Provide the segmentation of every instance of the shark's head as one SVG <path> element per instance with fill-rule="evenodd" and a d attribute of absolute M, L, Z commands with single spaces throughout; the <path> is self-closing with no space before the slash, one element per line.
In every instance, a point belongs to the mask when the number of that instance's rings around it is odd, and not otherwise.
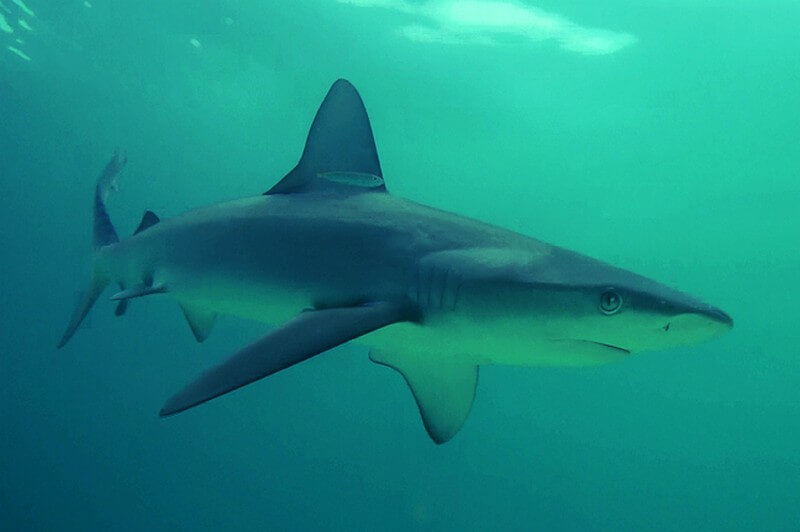
<path fill-rule="evenodd" d="M 581 364 L 607 361 L 632 353 L 693 344 L 713 338 L 730 329 L 733 324 L 731 317 L 721 310 L 645 277 L 560 248 L 548 246 L 547 251 L 531 261 L 506 261 L 502 273 L 492 278 L 468 282 L 459 289 L 459 306 L 465 305 L 482 318 L 496 317 L 502 325 L 499 330 L 509 339 L 507 349 L 524 344 L 545 343 L 544 350 L 552 350 L 553 358 L 546 362 L 560 364 L 567 358 L 567 363 Z M 520 353 L 517 358 L 524 359 L 525 355 Z"/>
<path fill-rule="evenodd" d="M 545 331 L 551 339 L 586 342 L 632 353 L 692 344 L 708 340 L 730 329 L 733 324 L 731 317 L 723 311 L 652 280 L 633 273 L 560 248 L 553 248 L 537 269 L 536 282 L 529 286 L 532 298 L 526 298 L 532 306 L 529 310 L 545 322 Z"/>

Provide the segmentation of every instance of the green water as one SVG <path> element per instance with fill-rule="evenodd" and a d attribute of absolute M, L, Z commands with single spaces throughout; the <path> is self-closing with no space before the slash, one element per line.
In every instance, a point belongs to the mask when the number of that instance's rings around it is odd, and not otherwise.
<path fill-rule="evenodd" d="M 800 530 L 800 355 L 795 333 L 798 318 L 800 131 L 800 4 L 794 1 L 445 2 L 384 0 L 156 2 L 25 0 L 32 15 L 11 0 L 2 0 L 0 27 L 0 272 L 0 530 Z M 312 115 L 333 79 L 345 76 L 358 87 L 370 113 L 387 185 L 395 195 L 474 217 L 574 249 L 673 285 L 727 310 L 737 322 L 732 332 L 708 344 L 636 356 L 608 367 L 564 369 L 484 367 L 473 412 L 461 432 L 448 444 L 435 447 L 426 436 L 410 394 L 398 374 L 372 364 L 361 347 L 345 346 L 179 417 L 158 419 L 162 401 L 198 372 L 264 332 L 259 324 L 223 317 L 207 342 L 197 346 L 176 304 L 163 297 L 134 302 L 124 319 L 113 318 L 112 304 L 102 300 L 67 349 L 55 351 L 56 342 L 89 272 L 92 188 L 97 173 L 117 146 L 131 159 L 109 209 L 121 234 L 132 231 L 146 207 L 166 217 L 196 206 L 264 192 L 297 162 Z"/>

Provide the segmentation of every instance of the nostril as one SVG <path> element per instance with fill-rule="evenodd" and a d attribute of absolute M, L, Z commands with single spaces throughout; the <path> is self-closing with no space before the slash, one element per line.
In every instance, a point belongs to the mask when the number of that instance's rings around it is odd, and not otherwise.
<path fill-rule="evenodd" d="M 663 329 L 665 332 L 669 331 L 670 327 L 670 323 L 668 322 L 663 328 Z"/>

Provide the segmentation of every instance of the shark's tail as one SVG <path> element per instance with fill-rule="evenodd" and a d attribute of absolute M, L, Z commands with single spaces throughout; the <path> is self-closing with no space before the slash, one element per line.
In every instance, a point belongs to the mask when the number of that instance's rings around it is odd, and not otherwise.
<path fill-rule="evenodd" d="M 110 192 L 117 190 L 116 178 L 127 162 L 127 157 L 118 153 L 118 150 L 108 163 L 99 177 L 95 189 L 94 199 L 93 242 L 94 247 L 93 272 L 91 281 L 81 300 L 74 309 L 67 327 L 58 344 L 58 348 L 63 347 L 74 334 L 91 308 L 110 280 L 104 270 L 100 267 L 96 258 L 98 251 L 103 247 L 117 243 L 119 238 L 107 212 L 105 202 Z M 116 315 L 124 314 L 126 301 L 121 301 L 117 308 Z"/>

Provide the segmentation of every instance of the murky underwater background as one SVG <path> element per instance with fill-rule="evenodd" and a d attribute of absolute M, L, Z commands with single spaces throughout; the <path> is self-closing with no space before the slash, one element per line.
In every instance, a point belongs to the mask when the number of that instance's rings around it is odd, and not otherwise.
<path fill-rule="evenodd" d="M 800 530 L 800 351 L 798 347 L 800 135 L 800 4 L 793 1 L 753 1 L 377 0 L 211 1 L 205 2 L 0 0 L 0 305 L 0 529 L 5 530 Z M 131 159 L 109 208 L 120 233 L 131 233 L 146 207 L 165 217 L 195 206 L 264 192 L 295 164 L 318 103 L 338 76 L 358 86 L 370 114 L 388 187 L 394 194 L 517 230 L 656 278 L 722 307 L 736 319 L 734 331 L 709 344 L 637 356 L 606 367 L 561 369 L 484 367 L 473 412 L 453 442 L 436 447 L 425 434 L 412 398 L 399 374 L 370 363 L 363 347 L 345 346 L 178 417 L 158 419 L 162 402 L 202 369 L 264 332 L 261 324 L 223 317 L 205 345 L 196 344 L 176 304 L 165 297 L 134 301 L 124 319 L 114 319 L 112 303 L 102 300 L 68 347 L 57 352 L 54 346 L 89 275 L 92 192 L 96 175 L 117 146 Z"/>

